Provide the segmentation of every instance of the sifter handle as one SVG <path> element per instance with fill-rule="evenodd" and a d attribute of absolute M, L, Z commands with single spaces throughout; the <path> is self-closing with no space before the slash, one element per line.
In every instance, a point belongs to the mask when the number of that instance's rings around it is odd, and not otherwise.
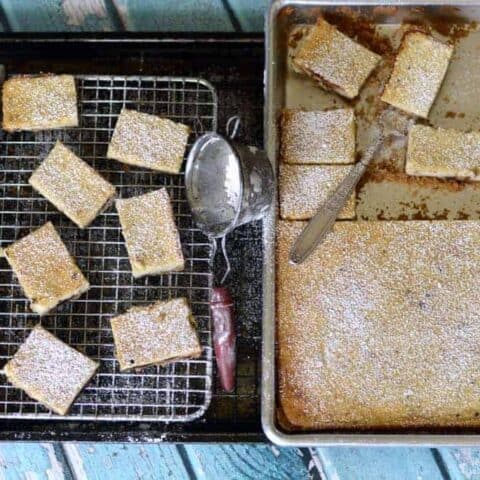
<path fill-rule="evenodd" d="M 213 326 L 213 341 L 220 380 L 223 389 L 228 392 L 234 391 L 235 383 L 236 359 L 236 337 L 233 306 L 233 302 L 230 293 L 227 288 L 223 287 L 213 288 L 210 304 Z"/>

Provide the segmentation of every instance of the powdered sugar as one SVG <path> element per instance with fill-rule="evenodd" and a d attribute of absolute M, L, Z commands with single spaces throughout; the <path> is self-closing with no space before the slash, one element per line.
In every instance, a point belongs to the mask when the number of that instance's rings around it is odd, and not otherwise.
<path fill-rule="evenodd" d="M 5 366 L 5 372 L 9 381 L 17 387 L 26 391 L 28 395 L 39 401 L 59 414 L 64 415 L 77 395 L 94 374 L 98 367 L 97 363 L 67 345 L 38 325 L 32 331 L 27 339 L 14 356 Z"/>
<path fill-rule="evenodd" d="M 307 112 L 291 110 L 284 110 L 282 117 L 281 155 L 284 162 L 294 164 L 349 164 L 355 162 L 355 125 L 353 109 L 346 108 L 326 111 L 315 111 Z"/>
<path fill-rule="evenodd" d="M 279 192 L 280 214 L 283 219 L 294 220 L 305 220 L 313 217 L 320 205 L 327 200 L 350 170 L 351 166 L 329 165 L 293 165 L 281 164 L 279 171 Z M 355 195 L 354 192 L 337 218 L 346 219 L 355 217 Z"/>
<path fill-rule="evenodd" d="M 149 306 L 135 307 L 130 308 L 125 314 L 113 318 L 111 322 L 116 349 L 116 354 L 122 370 L 153 364 L 164 363 L 182 358 L 197 357 L 202 353 L 197 334 L 192 324 L 193 318 L 186 299 L 178 298 L 167 302 L 158 302 Z"/>
<path fill-rule="evenodd" d="M 280 355 L 280 391 L 284 410 L 292 423 L 306 427 L 350 426 L 437 425 L 471 424 L 478 423 L 476 412 L 480 393 L 480 327 L 478 291 L 480 287 L 480 264 L 478 256 L 480 226 L 478 222 L 347 222 L 337 223 L 334 232 L 309 260 L 298 266 L 290 265 L 286 259 L 292 242 L 304 224 L 280 222 L 278 244 L 278 316 Z"/>
<path fill-rule="evenodd" d="M 405 111 L 422 117 L 427 118 L 444 78 L 453 52 L 453 47 L 442 43 L 421 32 L 410 32 L 405 35 L 395 61 L 394 69 L 382 95 L 382 100 Z"/>

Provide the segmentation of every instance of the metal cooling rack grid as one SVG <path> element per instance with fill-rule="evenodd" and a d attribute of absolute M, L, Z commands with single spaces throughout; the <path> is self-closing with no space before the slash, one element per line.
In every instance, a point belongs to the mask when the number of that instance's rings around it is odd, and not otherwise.
<path fill-rule="evenodd" d="M 200 80 L 158 77 L 131 77 L 79 76 L 77 82 L 80 122 L 80 128 L 40 132 L 0 133 L 0 237 L 2 246 L 7 245 L 49 220 L 54 224 L 91 284 L 90 290 L 80 298 L 63 304 L 52 314 L 41 319 L 41 323 L 60 338 L 102 364 L 99 372 L 79 396 L 67 418 L 77 420 L 86 419 L 187 421 L 202 416 L 211 399 L 212 353 L 208 303 L 212 280 L 212 252 L 210 243 L 193 225 L 186 201 L 182 176 L 161 175 L 147 170 L 134 169 L 105 158 L 108 143 L 118 114 L 122 106 L 160 115 L 191 125 L 193 132 L 190 141 L 206 131 L 217 129 L 217 101 L 215 92 L 209 84 Z M 116 185 L 118 197 L 127 197 L 165 186 L 170 194 L 187 264 L 184 271 L 136 280 L 132 276 L 117 215 L 113 205 L 98 217 L 88 229 L 80 230 L 28 185 L 27 181 L 32 171 L 46 155 L 58 138 Z M 188 298 L 197 322 L 203 353 L 201 358 L 177 362 L 165 367 L 148 367 L 137 373 L 121 373 L 115 360 L 109 318 L 131 306 L 184 295 Z M 10 358 L 39 319 L 29 311 L 27 301 L 6 262 L 2 261 L 0 271 L 0 367 Z M 5 377 L 0 374 L 0 417 L 14 417 L 44 419 L 59 418 L 7 383 Z"/>

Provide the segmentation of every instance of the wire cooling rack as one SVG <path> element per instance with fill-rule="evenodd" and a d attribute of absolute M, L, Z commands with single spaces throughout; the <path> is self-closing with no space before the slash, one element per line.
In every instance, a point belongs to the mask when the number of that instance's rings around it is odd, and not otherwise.
<path fill-rule="evenodd" d="M 92 286 L 90 290 L 78 299 L 64 303 L 51 314 L 41 319 L 42 325 L 70 345 L 102 363 L 99 372 L 79 396 L 66 418 L 73 419 L 187 421 L 201 416 L 209 405 L 211 394 L 212 370 L 212 350 L 208 303 L 212 282 L 212 248 L 206 237 L 194 227 L 185 197 L 183 176 L 165 175 L 130 167 L 106 158 L 107 146 L 122 106 L 166 117 L 189 125 L 193 131 L 190 141 L 207 131 L 215 131 L 217 126 L 217 96 L 209 82 L 192 78 L 100 76 L 77 76 L 77 85 L 80 127 L 56 131 L 0 133 L 0 246 L 5 246 L 29 233 L 33 229 L 51 220 Z M 58 138 L 116 186 L 118 197 L 128 197 L 166 186 L 171 198 L 182 242 L 186 263 L 184 271 L 138 279 L 132 277 L 117 214 L 113 206 L 98 217 L 87 230 L 80 230 L 27 184 L 32 171 L 45 157 Z M 187 297 L 197 322 L 203 353 L 201 358 L 181 361 L 163 367 L 153 366 L 129 373 L 121 372 L 114 356 L 114 348 L 109 319 L 132 306 L 181 296 Z M 40 318 L 29 311 L 28 303 L 5 260 L 0 262 L 0 370 L 17 349 Z M 4 375 L 0 372 L 0 417 L 14 417 L 44 419 L 59 417 L 8 384 Z"/>

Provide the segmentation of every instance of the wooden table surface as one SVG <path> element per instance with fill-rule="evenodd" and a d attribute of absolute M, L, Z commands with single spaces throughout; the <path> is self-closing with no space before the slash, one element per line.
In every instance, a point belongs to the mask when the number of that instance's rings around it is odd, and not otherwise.
<path fill-rule="evenodd" d="M 385 479 L 399 480 L 480 479 L 480 449 L 378 448 L 329 448 L 307 449 L 280 448 L 262 444 L 212 445 L 192 445 L 68 443 L 7 443 L 0 443 L 0 479 L 14 480 L 95 479 L 103 480 L 152 479 L 297 479 L 309 478 L 366 480 Z M 0 31 L 8 32 L 67 31 L 262 31 L 266 0 L 0 0 Z"/>

